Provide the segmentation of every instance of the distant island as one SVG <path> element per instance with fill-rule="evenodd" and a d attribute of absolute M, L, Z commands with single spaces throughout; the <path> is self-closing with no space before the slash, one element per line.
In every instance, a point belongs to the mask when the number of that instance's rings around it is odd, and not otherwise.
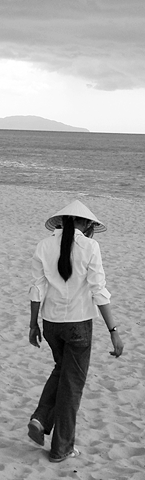
<path fill-rule="evenodd" d="M 53 131 L 80 132 L 88 132 L 90 131 L 84 128 L 76 127 L 75 127 L 68 125 L 66 125 L 63 123 L 52 120 L 46 119 L 42 117 L 29 115 L 27 116 L 11 116 L 3 118 L 0 118 L 0 129 L 21 130 L 27 130 L 48 131 Z"/>

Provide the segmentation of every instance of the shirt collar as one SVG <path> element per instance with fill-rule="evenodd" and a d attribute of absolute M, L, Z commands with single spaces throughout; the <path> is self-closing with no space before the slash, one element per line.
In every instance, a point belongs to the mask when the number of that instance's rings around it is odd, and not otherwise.
<path fill-rule="evenodd" d="M 63 229 L 55 229 L 53 233 L 51 234 L 57 236 L 63 235 L 62 234 Z M 75 235 L 82 235 L 83 236 L 84 235 L 82 231 L 77 228 L 75 228 Z"/>
<path fill-rule="evenodd" d="M 77 228 L 75 228 L 75 234 L 78 235 L 83 235 L 84 236 L 83 232 Z"/>
<path fill-rule="evenodd" d="M 59 229 L 55 229 L 52 234 L 54 236 L 58 236 L 62 235 L 62 229 L 61 228 Z"/>

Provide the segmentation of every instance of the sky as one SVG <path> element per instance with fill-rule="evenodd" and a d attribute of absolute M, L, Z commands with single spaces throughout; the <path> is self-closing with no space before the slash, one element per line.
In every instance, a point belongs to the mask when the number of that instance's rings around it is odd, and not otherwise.
<path fill-rule="evenodd" d="M 93 132 L 145 133 L 145 0 L 0 0 L 0 117 L 15 115 L 36 115 L 70 125 L 86 128 Z"/>

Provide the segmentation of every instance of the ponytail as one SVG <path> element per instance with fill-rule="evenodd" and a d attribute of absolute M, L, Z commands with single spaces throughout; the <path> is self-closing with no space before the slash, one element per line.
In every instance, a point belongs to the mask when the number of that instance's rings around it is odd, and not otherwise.
<path fill-rule="evenodd" d="M 60 251 L 60 256 L 58 262 L 58 269 L 59 273 L 64 280 L 65 282 L 71 277 L 72 273 L 72 265 L 70 257 L 71 253 L 71 251 L 74 239 L 74 224 L 73 217 L 64 216 L 63 219 L 63 230 L 61 242 Z"/>

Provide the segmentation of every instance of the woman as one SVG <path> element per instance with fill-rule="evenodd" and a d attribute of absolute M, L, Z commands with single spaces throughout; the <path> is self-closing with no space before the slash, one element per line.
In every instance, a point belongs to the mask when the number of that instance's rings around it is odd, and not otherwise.
<path fill-rule="evenodd" d="M 106 228 L 84 204 L 77 200 L 48 219 L 45 225 L 49 229 L 54 231 L 52 235 L 41 241 L 37 246 L 33 259 L 32 267 L 34 282 L 30 290 L 31 308 L 31 315 L 29 339 L 31 344 L 38 347 L 41 340 L 41 334 L 38 322 L 39 307 L 41 303 L 41 313 L 43 320 L 43 336 L 50 346 L 55 362 L 55 366 L 45 385 L 37 407 L 31 418 L 28 426 L 29 430 L 28 434 L 33 440 L 42 445 L 44 444 L 44 435 L 49 434 L 53 430 L 49 460 L 53 462 L 59 462 L 70 456 L 75 456 L 80 453 L 74 448 L 76 416 L 80 403 L 89 365 L 92 334 L 92 318 L 96 317 L 96 311 L 98 307 L 110 333 L 114 349 L 112 354 L 117 357 L 121 355 L 123 346 L 113 319 L 110 306 L 110 294 L 106 288 L 105 276 L 102 264 L 101 255 L 98 243 L 92 238 L 93 232 L 105 231 Z"/>

